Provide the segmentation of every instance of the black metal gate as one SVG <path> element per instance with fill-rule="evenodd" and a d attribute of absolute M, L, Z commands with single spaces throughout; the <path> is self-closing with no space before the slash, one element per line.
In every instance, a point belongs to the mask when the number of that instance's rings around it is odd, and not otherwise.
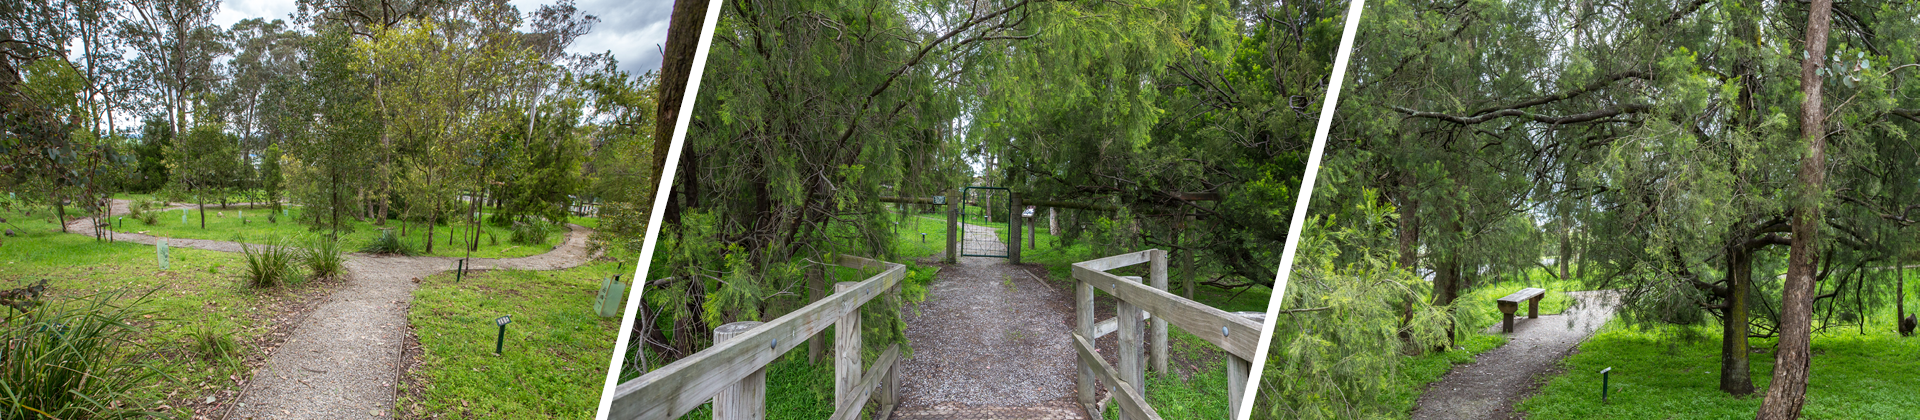
<path fill-rule="evenodd" d="M 962 193 L 962 211 L 960 231 L 961 256 L 1009 258 L 1007 241 L 1002 234 L 1008 226 L 1008 219 L 1017 216 L 1013 213 L 1011 192 L 1007 189 L 999 187 L 964 187 Z"/>

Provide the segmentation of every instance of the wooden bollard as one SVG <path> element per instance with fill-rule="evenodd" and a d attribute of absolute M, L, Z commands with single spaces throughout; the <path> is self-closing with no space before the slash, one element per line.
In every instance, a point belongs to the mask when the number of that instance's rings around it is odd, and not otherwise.
<path fill-rule="evenodd" d="M 765 367 L 763 366 L 738 382 L 725 386 L 712 399 L 712 419 L 717 420 L 761 420 L 765 418 Z M 714 329 L 714 341 L 716 345 L 727 341 L 763 324 L 763 322 L 746 321 L 726 324 Z"/>

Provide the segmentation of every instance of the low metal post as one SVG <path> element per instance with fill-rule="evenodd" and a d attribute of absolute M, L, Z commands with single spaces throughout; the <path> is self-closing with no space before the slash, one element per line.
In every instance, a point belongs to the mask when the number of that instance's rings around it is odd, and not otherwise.
<path fill-rule="evenodd" d="M 1603 405 L 1609 403 L 1608 393 L 1610 372 L 1613 368 L 1609 367 L 1599 372 L 1603 375 L 1602 398 Z"/>
<path fill-rule="evenodd" d="M 511 315 L 496 318 L 496 323 L 499 327 L 499 331 L 496 342 L 496 349 L 495 354 L 499 356 L 502 352 L 504 340 L 504 333 L 507 326 L 511 321 Z"/>

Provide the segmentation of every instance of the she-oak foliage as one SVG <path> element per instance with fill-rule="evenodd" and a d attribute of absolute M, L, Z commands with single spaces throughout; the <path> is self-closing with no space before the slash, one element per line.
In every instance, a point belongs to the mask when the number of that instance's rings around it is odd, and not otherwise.
<path fill-rule="evenodd" d="M 1723 346 L 1719 389 L 1738 396 L 1755 392 L 1748 370 L 1749 338 L 1780 335 L 1781 280 L 1794 212 L 1818 207 L 1815 278 L 1812 317 L 1816 334 L 1835 334 L 1905 316 L 1904 306 L 1881 301 L 1905 286 L 1890 268 L 1911 260 L 1916 162 L 1920 157 L 1908 134 L 1920 125 L 1915 41 L 1920 5 L 1899 1 L 1837 3 L 1826 54 L 1804 55 L 1809 7 L 1795 2 L 1549 2 L 1397 2 L 1370 3 L 1355 46 L 1354 59 L 1312 205 L 1321 222 L 1310 226 L 1301 261 L 1330 258 L 1335 264 L 1306 265 L 1284 308 L 1353 307 L 1330 297 L 1350 286 L 1314 278 L 1365 280 L 1410 275 L 1431 279 L 1411 283 L 1413 299 L 1396 300 L 1399 310 L 1371 312 L 1351 321 L 1398 328 L 1402 334 L 1367 337 L 1425 350 L 1423 314 L 1436 309 L 1453 312 L 1453 337 L 1478 330 L 1470 317 L 1492 303 L 1453 300 L 1495 280 L 1541 281 L 1545 277 L 1570 277 L 1593 289 L 1616 289 L 1623 295 L 1622 321 L 1645 328 L 1718 329 Z M 1387 370 L 1327 370 L 1289 381 L 1333 383 L 1315 398 L 1263 399 L 1261 412 L 1276 416 L 1341 417 L 1353 401 L 1335 399 L 1395 378 Z M 1824 186 L 1807 195 L 1798 175 L 1810 141 L 1800 134 L 1801 64 L 1806 58 L 1821 63 L 1825 173 Z M 1312 366 L 1276 356 L 1277 368 L 1305 372 Z M 1407 408 L 1361 403 L 1374 416 Z M 1284 315 L 1276 338 L 1290 337 L 1286 320 L 1318 315 Z M 1780 395 L 1780 408 L 1803 395 Z M 1268 389 L 1297 385 L 1269 381 Z M 1377 261 L 1394 254 L 1391 266 Z"/>
<path fill-rule="evenodd" d="M 1090 240 L 1115 253 L 1156 247 L 1194 252 L 1201 283 L 1228 288 L 1271 287 L 1288 219 L 1339 35 L 1341 5 L 1267 2 L 866 1 L 732 2 L 724 2 L 709 61 L 719 64 L 706 72 L 669 204 L 637 333 L 646 344 L 639 370 L 704 349 L 713 328 L 729 322 L 770 318 L 824 294 L 824 266 L 840 253 L 893 260 L 894 212 L 924 213 L 932 208 L 884 205 L 878 197 L 947 195 L 962 186 L 1005 186 L 1031 199 L 1118 206 L 1119 212 L 1058 209 L 1068 240 Z M 900 337 L 897 318 L 889 313 L 868 337 L 881 348 Z M 1218 200 L 1184 201 L 1181 197 L 1219 196 Z"/>

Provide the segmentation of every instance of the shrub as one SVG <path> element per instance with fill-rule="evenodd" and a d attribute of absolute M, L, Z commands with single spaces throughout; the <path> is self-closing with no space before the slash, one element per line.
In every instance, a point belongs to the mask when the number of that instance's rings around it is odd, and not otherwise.
<path fill-rule="evenodd" d="M 0 418 L 101 418 L 120 417 L 139 413 L 140 408 L 124 404 L 126 394 L 159 375 L 160 371 L 126 356 L 133 353 L 122 348 L 132 344 L 138 329 L 127 322 L 144 314 L 135 310 L 147 299 L 145 294 L 117 306 L 121 292 L 108 292 L 51 304 L 24 314 L 10 313 L 0 327 L 0 378 Z"/>
<path fill-rule="evenodd" d="M 545 243 L 549 234 L 549 230 L 543 223 L 531 222 L 516 223 L 512 229 L 512 234 L 509 240 L 511 243 L 521 245 L 535 245 Z"/>
<path fill-rule="evenodd" d="M 376 254 L 388 254 L 411 255 L 413 254 L 412 250 L 393 233 L 392 229 L 382 230 L 379 237 L 365 246 L 360 251 L 365 253 Z"/>
<path fill-rule="evenodd" d="M 309 275 L 313 278 L 332 278 L 344 272 L 345 257 L 341 243 L 336 239 L 325 236 L 319 236 L 310 241 L 300 251 L 300 259 L 309 271 Z"/>
<path fill-rule="evenodd" d="M 296 250 L 281 240 L 272 240 L 269 244 L 256 246 L 243 243 L 241 245 L 246 264 L 242 274 L 250 286 L 261 288 L 278 286 L 290 280 L 296 279 Z"/>

